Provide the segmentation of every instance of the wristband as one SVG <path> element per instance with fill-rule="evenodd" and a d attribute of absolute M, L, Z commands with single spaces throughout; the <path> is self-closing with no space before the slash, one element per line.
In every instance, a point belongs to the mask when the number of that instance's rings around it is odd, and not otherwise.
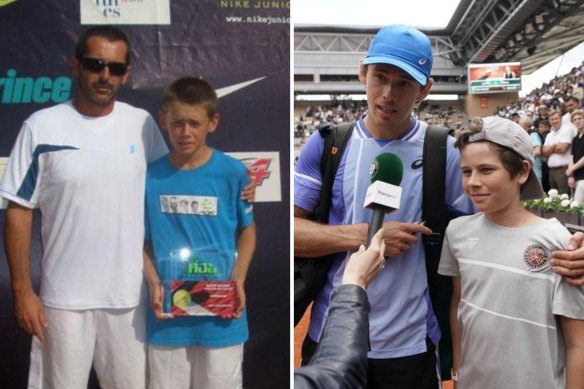
<path fill-rule="evenodd" d="M 458 380 L 457 373 L 458 372 L 453 369 L 451 369 L 451 380 L 455 382 L 459 381 Z"/>

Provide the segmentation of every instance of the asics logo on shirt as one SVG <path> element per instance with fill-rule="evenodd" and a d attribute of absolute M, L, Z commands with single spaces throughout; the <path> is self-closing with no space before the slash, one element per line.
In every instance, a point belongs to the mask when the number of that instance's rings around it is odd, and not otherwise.
<path fill-rule="evenodd" d="M 415 160 L 411 165 L 411 168 L 415 170 L 420 169 L 423 165 L 423 159 L 420 155 L 419 159 Z"/>

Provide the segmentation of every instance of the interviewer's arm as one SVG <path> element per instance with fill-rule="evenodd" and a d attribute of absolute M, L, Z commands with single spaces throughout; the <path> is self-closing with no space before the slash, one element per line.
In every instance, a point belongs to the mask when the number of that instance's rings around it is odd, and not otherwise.
<path fill-rule="evenodd" d="M 384 250 L 383 229 L 380 229 L 373 238 L 370 247 L 366 250 L 362 244 L 358 251 L 352 254 L 345 268 L 342 279 L 343 285 L 333 290 L 329 312 L 317 349 L 309 364 L 295 371 L 294 384 L 294 389 L 319 389 L 340 388 L 353 389 L 364 388 L 366 383 L 367 354 L 369 347 L 369 326 L 368 315 L 370 308 L 365 289 L 377 276 L 386 263 L 382 254 Z"/>
<path fill-rule="evenodd" d="M 369 336 L 368 325 L 368 315 L 370 308 L 365 290 L 358 286 L 349 284 L 338 287 L 333 293 L 329 313 L 318 348 L 309 365 L 296 370 L 294 374 L 294 389 L 325 389 L 336 388 L 356 389 L 365 387 L 366 375 L 367 348 Z"/>

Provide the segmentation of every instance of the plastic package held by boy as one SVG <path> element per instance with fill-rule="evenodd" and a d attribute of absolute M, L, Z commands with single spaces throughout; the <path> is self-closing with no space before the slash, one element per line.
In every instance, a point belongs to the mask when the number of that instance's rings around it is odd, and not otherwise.
<path fill-rule="evenodd" d="M 183 248 L 169 252 L 168 256 L 158 260 L 158 267 L 165 267 L 163 283 L 165 290 L 164 312 L 177 316 L 215 316 L 227 318 L 231 318 L 237 309 L 236 284 L 232 279 L 227 265 L 230 253 L 226 253 L 221 250 L 208 248 Z"/>
<path fill-rule="evenodd" d="M 236 300 L 235 281 L 182 281 L 174 280 L 170 285 L 172 293 L 171 312 L 172 316 L 209 316 L 230 317 L 235 313 L 236 307 Z"/>

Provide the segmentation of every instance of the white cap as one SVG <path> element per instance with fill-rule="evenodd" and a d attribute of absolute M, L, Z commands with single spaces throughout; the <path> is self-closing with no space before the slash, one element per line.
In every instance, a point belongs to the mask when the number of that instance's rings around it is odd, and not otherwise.
<path fill-rule="evenodd" d="M 522 200 L 543 198 L 544 194 L 542 186 L 533 168 L 534 161 L 533 146 L 532 140 L 526 131 L 516 123 L 508 119 L 493 116 L 482 119 L 483 124 L 482 131 L 469 136 L 468 141 L 470 143 L 485 140 L 507 148 L 515 152 L 531 164 L 530 174 L 527 180 L 521 187 L 521 198 Z"/>

